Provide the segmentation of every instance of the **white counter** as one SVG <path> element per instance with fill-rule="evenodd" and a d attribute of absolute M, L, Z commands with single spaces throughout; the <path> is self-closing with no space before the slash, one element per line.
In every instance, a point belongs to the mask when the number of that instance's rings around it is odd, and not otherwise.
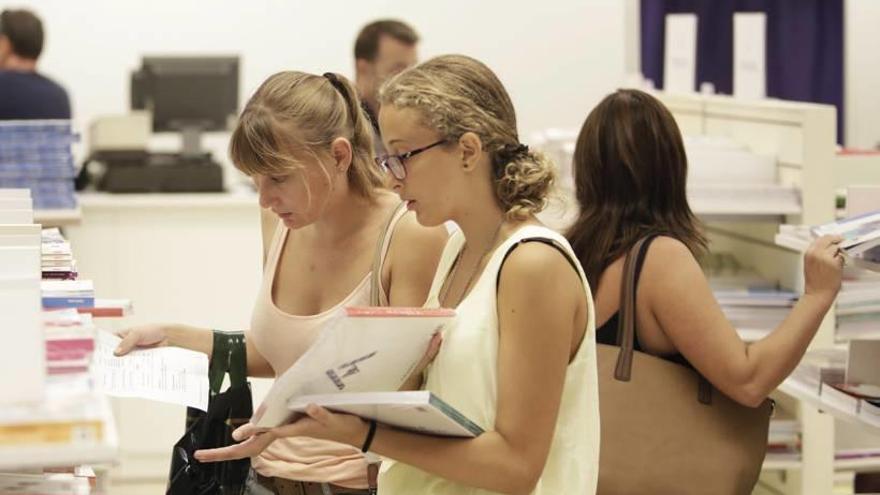
<path fill-rule="evenodd" d="M 126 194 L 88 193 L 80 195 L 80 224 L 65 227 L 65 233 L 71 242 L 81 278 L 94 280 L 97 297 L 132 299 L 133 315 L 118 321 L 103 319 L 96 320 L 100 328 L 121 327 L 150 322 L 177 322 L 218 329 L 239 330 L 249 327 L 250 313 L 261 278 L 261 242 L 259 208 L 255 192 L 236 193 L 174 194 Z M 143 466 L 135 473 L 120 467 L 110 473 L 112 478 L 122 480 L 132 476 L 162 479 L 167 476 L 171 447 L 184 430 L 185 408 L 137 399 L 113 399 L 119 432 L 121 466 Z"/>

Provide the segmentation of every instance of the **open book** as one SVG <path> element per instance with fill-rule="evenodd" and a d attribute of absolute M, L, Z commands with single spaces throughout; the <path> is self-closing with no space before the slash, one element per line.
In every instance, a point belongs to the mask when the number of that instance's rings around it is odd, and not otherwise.
<path fill-rule="evenodd" d="M 483 433 L 483 429 L 471 421 L 452 407 L 428 391 L 406 391 L 401 392 L 367 393 L 355 393 L 301 396 L 290 400 L 288 406 L 292 412 L 304 413 L 308 404 L 316 404 L 333 411 L 351 414 L 397 428 L 433 435 L 457 437 L 474 437 Z"/>
<path fill-rule="evenodd" d="M 289 399 L 307 395 L 358 392 L 386 392 L 398 390 L 422 359 L 434 334 L 442 330 L 443 326 L 455 316 L 455 311 L 447 309 L 396 308 L 346 308 L 340 310 L 320 332 L 315 342 L 288 370 L 278 377 L 250 421 L 259 428 L 271 428 L 283 424 L 295 415 L 286 407 Z"/>
<path fill-rule="evenodd" d="M 813 227 L 784 225 L 780 226 L 780 230 L 776 237 L 776 244 L 804 251 L 814 239 L 824 235 L 838 235 L 843 237 L 840 247 L 848 262 L 865 269 L 876 271 L 880 271 L 880 210 L 849 217 Z"/>

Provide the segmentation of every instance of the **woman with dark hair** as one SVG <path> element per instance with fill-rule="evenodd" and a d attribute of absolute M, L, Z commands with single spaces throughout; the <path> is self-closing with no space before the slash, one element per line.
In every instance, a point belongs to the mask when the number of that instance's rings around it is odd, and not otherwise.
<path fill-rule="evenodd" d="M 606 97 L 588 116 L 578 137 L 573 166 L 580 215 L 566 235 L 582 264 L 595 295 L 598 343 L 616 345 L 623 266 L 627 252 L 641 239 L 647 238 L 636 259 L 636 328 L 635 349 L 692 366 L 721 392 L 743 405 L 757 406 L 787 377 L 801 359 L 840 288 L 843 260 L 838 247 L 841 238 L 828 236 L 815 240 L 804 257 L 805 291 L 784 321 L 766 337 L 751 344 L 743 342 L 722 312 L 696 259 L 708 245 L 686 196 L 687 162 L 681 135 L 671 114 L 658 99 L 638 90 L 620 90 Z"/>

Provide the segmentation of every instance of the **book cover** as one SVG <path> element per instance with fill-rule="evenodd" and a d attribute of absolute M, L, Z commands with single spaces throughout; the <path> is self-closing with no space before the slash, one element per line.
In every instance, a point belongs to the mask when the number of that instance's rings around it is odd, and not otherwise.
<path fill-rule="evenodd" d="M 432 338 L 455 314 L 454 310 L 410 308 L 346 308 L 340 310 L 320 331 L 313 345 L 286 371 L 278 377 L 251 420 L 258 427 L 271 428 L 282 424 L 293 416 L 286 406 L 289 399 L 302 395 L 359 392 L 397 391 L 425 354 Z"/>
<path fill-rule="evenodd" d="M 333 411 L 356 415 L 365 419 L 371 419 L 391 427 L 432 435 L 458 437 L 475 437 L 483 433 L 483 429 L 451 406 L 429 391 L 399 391 L 401 392 L 363 393 L 351 393 L 301 396 L 292 399 L 287 403 L 290 410 L 297 413 L 304 413 L 309 404 L 316 404 Z"/>

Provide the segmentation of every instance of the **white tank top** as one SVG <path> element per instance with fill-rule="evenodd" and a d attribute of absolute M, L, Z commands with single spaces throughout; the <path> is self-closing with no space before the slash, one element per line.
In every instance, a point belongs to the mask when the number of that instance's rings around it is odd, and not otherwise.
<path fill-rule="evenodd" d="M 568 253 L 572 260 L 578 260 L 564 237 L 544 226 L 525 226 L 518 230 L 496 249 L 467 297 L 458 305 L 456 320 L 445 328 L 441 349 L 428 372 L 425 387 L 486 430 L 494 430 L 497 404 L 497 364 L 499 337 L 496 298 L 496 282 L 505 254 L 518 242 L 524 239 L 537 238 L 553 240 Z M 594 494 L 597 486 L 600 436 L 596 348 L 595 341 L 595 313 L 589 286 L 580 264 L 576 263 L 583 285 L 589 315 L 585 334 L 574 357 L 568 365 L 556 427 L 545 468 L 532 495 L 573 495 Z M 379 483 L 379 495 L 482 495 L 494 492 L 463 486 L 399 462 L 383 462 Z M 456 232 L 447 243 L 431 288 L 426 306 L 439 307 L 439 291 L 464 242 L 462 232 Z"/>

